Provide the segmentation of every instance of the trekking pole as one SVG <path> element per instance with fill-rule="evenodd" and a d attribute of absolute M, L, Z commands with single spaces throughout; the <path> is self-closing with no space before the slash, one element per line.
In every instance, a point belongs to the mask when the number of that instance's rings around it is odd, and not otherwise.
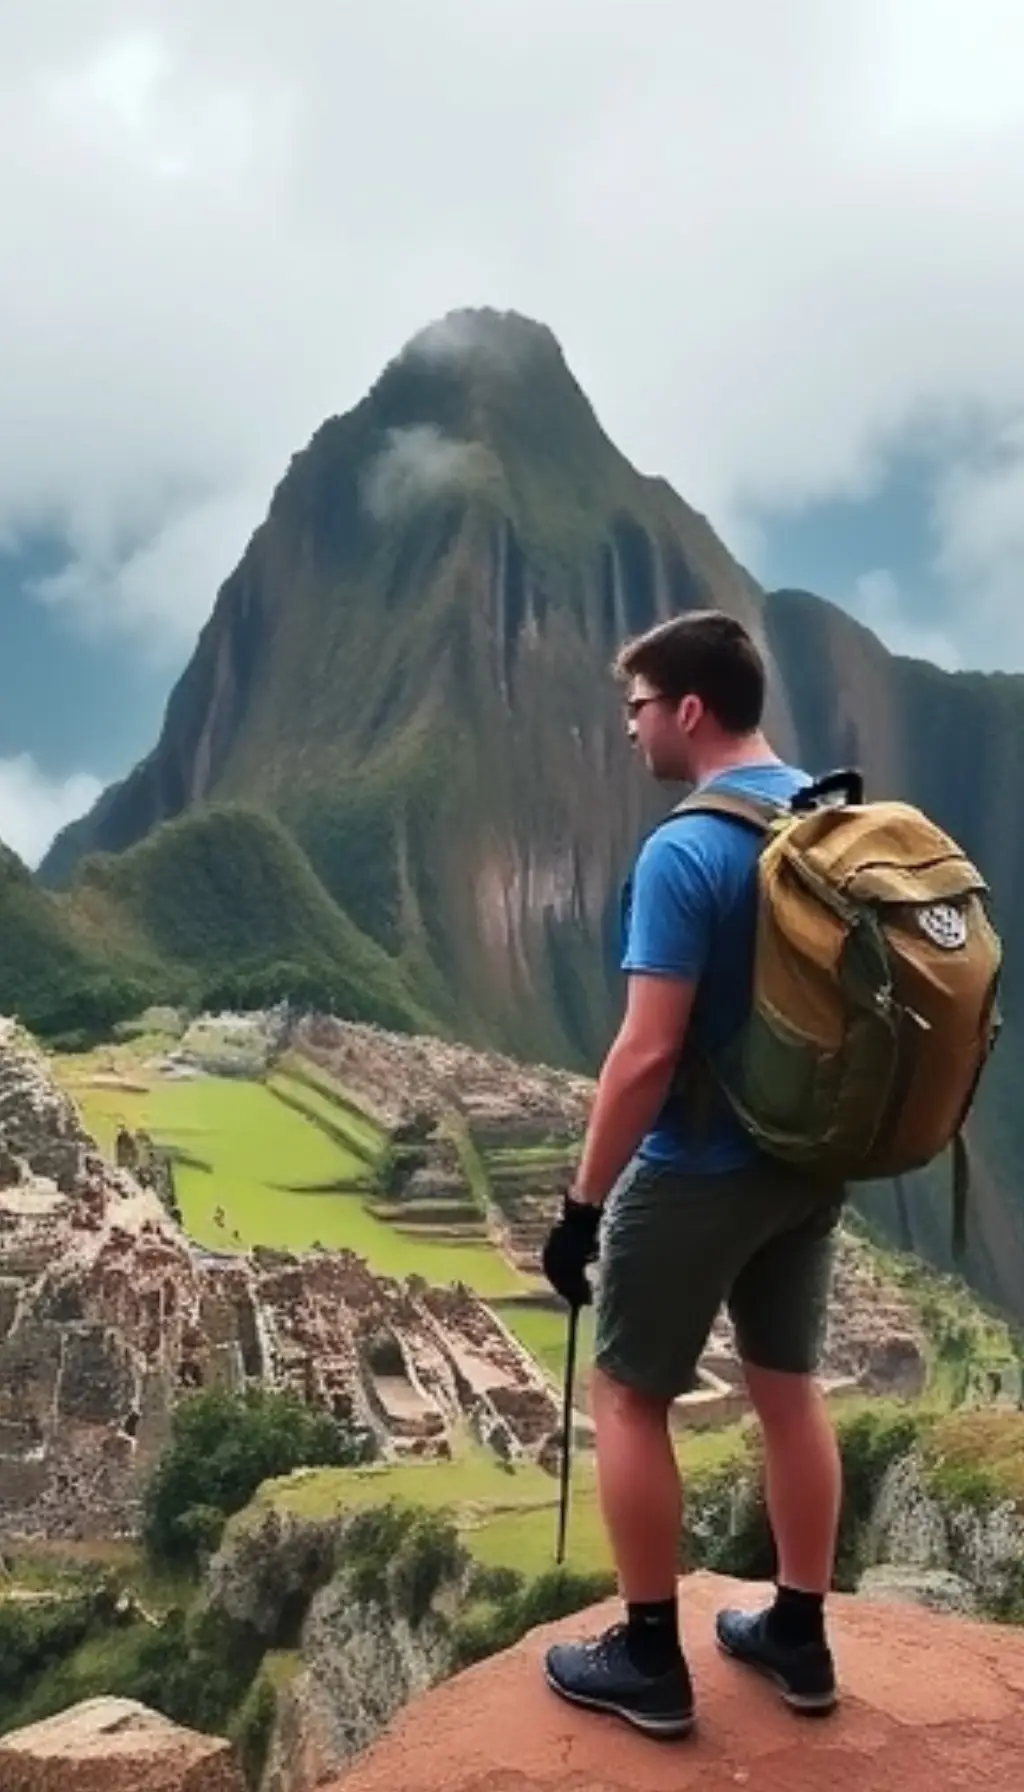
<path fill-rule="evenodd" d="M 571 1305 L 569 1313 L 564 1382 L 560 1502 L 556 1562 L 560 1566 L 564 1560 L 570 1480 L 573 1392 L 579 1312 L 579 1306 Z"/>

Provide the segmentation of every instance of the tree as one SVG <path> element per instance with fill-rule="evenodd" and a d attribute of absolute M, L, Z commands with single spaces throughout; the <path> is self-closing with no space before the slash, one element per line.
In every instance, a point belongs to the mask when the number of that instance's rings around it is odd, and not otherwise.
<path fill-rule="evenodd" d="M 173 1413 L 170 1442 L 147 1486 L 144 1499 L 143 1540 L 148 1554 L 156 1562 L 195 1566 L 216 1544 L 227 1517 L 245 1507 L 263 1481 L 305 1466 L 344 1466 L 368 1461 L 376 1451 L 372 1434 L 310 1407 L 291 1394 L 257 1387 L 237 1395 L 209 1389 L 182 1400 Z"/>

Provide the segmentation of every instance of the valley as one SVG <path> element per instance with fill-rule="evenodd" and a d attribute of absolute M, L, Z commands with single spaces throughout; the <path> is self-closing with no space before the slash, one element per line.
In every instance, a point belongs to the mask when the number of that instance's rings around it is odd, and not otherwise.
<path fill-rule="evenodd" d="M 466 1289 L 513 1336 L 557 1395 L 564 1366 L 566 1318 L 539 1271 L 538 1251 L 585 1123 L 592 1085 L 574 1074 L 519 1063 L 425 1036 L 406 1036 L 313 1015 L 290 1023 L 271 1013 L 200 1018 L 160 1033 L 144 1016 L 136 1038 L 80 1054 L 54 1055 L 54 1071 L 104 1152 L 133 1168 L 141 1139 L 167 1163 L 183 1230 L 201 1263 L 224 1266 L 257 1250 L 297 1255 L 351 1252 L 376 1276 Z M 920 1315 L 897 1289 L 893 1271 L 851 1232 L 844 1245 L 825 1373 L 838 1395 L 845 1390 L 920 1394 L 933 1374 Z M 728 1322 L 721 1318 L 704 1358 L 697 1386 L 678 1403 L 680 1426 L 714 1429 L 738 1420 L 745 1410 Z M 582 1324 L 579 1396 L 584 1426 L 592 1314 Z M 395 1384 L 391 1394 L 414 1412 L 418 1403 Z M 993 1322 L 992 1337 L 1009 1336 Z"/>
<path fill-rule="evenodd" d="M 593 1086 L 583 1077 L 420 1036 L 277 1008 L 243 1014 L 148 1012 L 87 1052 L 49 1052 L 7 1021 L 0 1030 L 0 1116 L 5 1146 L 0 1204 L 0 1629 L 14 1653 L 53 1649 L 51 1669 L 26 1671 L 0 1707 L 0 1733 L 99 1695 L 122 1693 L 233 1739 L 252 1766 L 251 1785 L 302 1737 L 334 1772 L 380 1723 L 371 1677 L 388 1662 L 389 1700 L 511 1640 L 546 1610 L 568 1611 L 611 1586 L 611 1560 L 598 1500 L 588 1409 L 590 1314 L 583 1321 L 573 1424 L 574 1459 L 565 1566 L 554 1570 L 565 1318 L 537 1271 L 536 1248 L 587 1115 Z M 823 1373 L 852 1473 L 844 1585 L 878 1561 L 866 1488 L 890 1465 L 909 1463 L 917 1436 L 962 1472 L 1013 1477 L 1023 1454 L 1020 1359 L 1012 1331 L 958 1283 L 879 1246 L 852 1214 L 841 1248 Z M 258 1388 L 280 1390 L 356 1429 L 365 1460 L 265 1474 L 213 1529 L 192 1566 L 152 1558 L 144 1497 L 192 1397 L 241 1399 Z M 765 1543 L 755 1448 L 727 1321 L 718 1323 L 695 1388 L 677 1402 L 672 1435 L 689 1494 L 681 1561 L 763 1573 Z M 429 1636 L 408 1619 L 402 1575 L 435 1587 Z M 315 1689 L 337 1680 L 347 1716 L 341 1734 Z M 982 1438 L 943 1426 L 993 1419 L 1003 1428 Z"/>

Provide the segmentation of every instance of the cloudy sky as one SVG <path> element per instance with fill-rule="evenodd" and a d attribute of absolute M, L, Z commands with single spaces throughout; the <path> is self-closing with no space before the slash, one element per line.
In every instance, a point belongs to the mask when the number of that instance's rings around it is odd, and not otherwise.
<path fill-rule="evenodd" d="M 0 399 L 0 835 L 35 862 L 55 829 L 152 744 L 168 689 L 287 460 L 325 416 L 354 404 L 387 359 L 428 320 L 466 303 L 518 308 L 551 324 L 608 430 L 639 467 L 666 475 L 766 583 L 811 585 L 853 609 L 895 647 L 961 666 L 1024 668 L 1024 328 L 1024 7 L 1016 0 L 562 0 L 39 0 L 0 11 Z"/>

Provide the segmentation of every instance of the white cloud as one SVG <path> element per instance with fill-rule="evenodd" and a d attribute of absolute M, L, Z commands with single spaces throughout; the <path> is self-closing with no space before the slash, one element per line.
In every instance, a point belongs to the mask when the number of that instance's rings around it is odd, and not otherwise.
<path fill-rule="evenodd" d="M 38 580 L 32 590 L 42 601 L 62 610 L 76 628 L 91 635 L 124 631 L 136 635 L 138 650 L 157 658 L 174 648 L 190 646 L 210 609 L 214 593 L 240 556 L 254 521 L 266 503 L 266 494 L 230 490 L 205 498 L 196 498 L 160 515 L 139 529 L 138 539 L 130 544 L 107 533 L 69 530 L 74 557 L 60 572 Z"/>
<path fill-rule="evenodd" d="M 100 781 L 89 773 L 78 772 L 63 778 L 49 778 L 27 754 L 0 760 L 0 842 L 13 849 L 30 868 L 36 868 L 57 831 L 86 812 L 98 798 L 102 787 Z"/>
<path fill-rule="evenodd" d="M 908 617 L 897 580 L 888 569 L 874 569 L 858 578 L 848 607 L 858 619 L 875 633 L 893 653 L 929 661 L 948 670 L 958 670 L 963 662 L 954 640 L 941 628 L 916 623 Z"/>
<path fill-rule="evenodd" d="M 0 21 L 0 187 L 6 268 L 0 286 L 0 532 L 49 517 L 68 530 L 77 564 L 47 595 L 76 617 L 174 648 L 202 616 L 289 457 L 329 412 L 349 408 L 405 339 L 455 306 L 511 306 L 551 323 L 609 432 L 643 468 L 664 473 L 712 521 L 871 486 L 899 433 L 922 418 L 1024 414 L 1024 86 L 1024 11 L 1015 0 L 976 0 L 969 12 L 953 0 L 718 0 L 383 0 L 359 9 L 321 0 L 212 5 L 196 0 L 37 0 Z M 969 554 L 957 577 L 980 577 Z"/>
<path fill-rule="evenodd" d="M 971 644 L 971 664 L 985 669 L 1024 665 L 1024 417 L 1007 426 L 986 451 L 948 466 L 938 486 L 933 519 L 938 539 L 937 566 L 953 601 L 962 614 Z"/>
<path fill-rule="evenodd" d="M 479 445 L 448 438 L 432 424 L 389 431 L 387 446 L 366 470 L 361 498 L 367 511 L 379 521 L 390 520 L 417 504 L 463 485 L 484 460 Z"/>

